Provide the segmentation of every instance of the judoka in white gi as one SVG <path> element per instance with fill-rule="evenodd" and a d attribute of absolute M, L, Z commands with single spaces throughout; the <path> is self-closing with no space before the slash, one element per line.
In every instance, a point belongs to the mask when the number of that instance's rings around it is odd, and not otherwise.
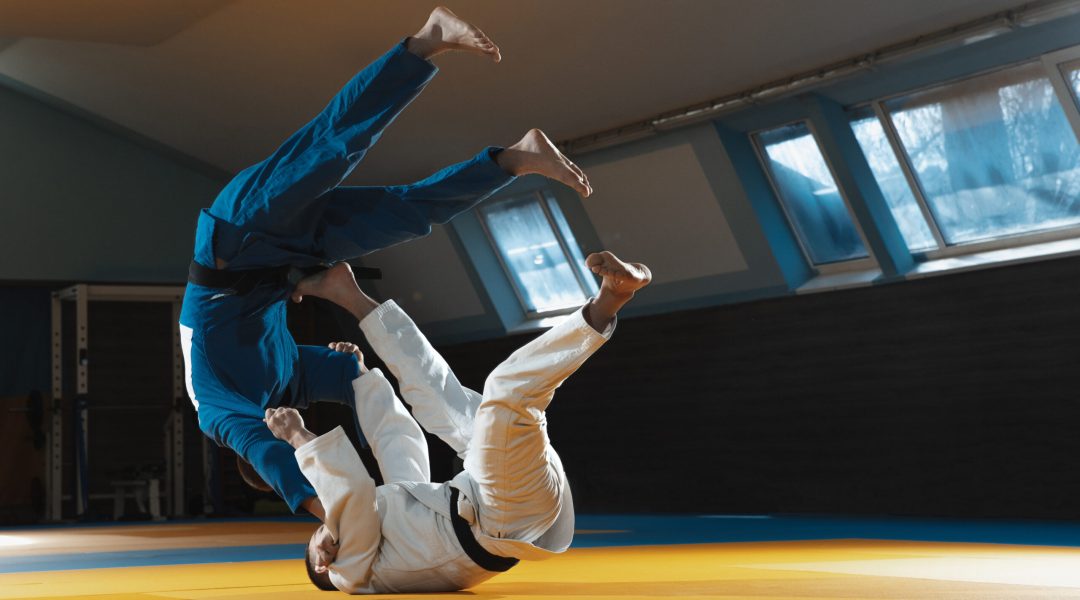
<path fill-rule="evenodd" d="M 353 593 L 442 592 L 466 589 L 512 567 L 520 559 L 544 559 L 568 549 L 574 533 L 574 504 L 561 461 L 547 438 L 545 411 L 557 387 L 612 336 L 618 310 L 652 279 L 645 265 L 623 262 L 608 251 L 589 255 L 585 264 L 604 279 L 599 294 L 561 323 L 513 353 L 488 376 L 482 395 L 462 386 L 452 371 L 407 315 L 392 300 L 380 305 L 360 291 L 345 263 L 300 284 L 293 296 L 298 301 L 305 295 L 323 296 L 352 312 L 366 338 L 399 382 L 402 397 L 412 408 L 411 416 L 379 369 L 364 369 L 362 356 L 352 344 L 330 344 L 336 350 L 356 352 L 363 374 L 354 381 L 358 419 L 377 459 L 385 484 L 377 487 L 341 427 L 319 437 L 306 429 L 298 412 L 290 408 L 268 409 L 265 422 L 276 437 L 292 445 L 301 471 L 313 485 L 326 511 L 325 523 L 311 536 L 306 555 L 309 576 L 319 588 Z M 464 471 L 447 483 L 431 483 L 426 442 L 420 425 L 450 445 L 464 461 Z"/>

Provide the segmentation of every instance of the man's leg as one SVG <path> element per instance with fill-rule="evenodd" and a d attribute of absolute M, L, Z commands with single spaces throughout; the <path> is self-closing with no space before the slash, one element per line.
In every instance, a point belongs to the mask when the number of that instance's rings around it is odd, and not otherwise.
<path fill-rule="evenodd" d="M 285 237 L 318 221 L 326 192 L 332 190 L 352 171 L 383 131 L 422 90 L 438 70 L 426 59 L 450 50 L 466 50 L 487 54 L 498 53 L 497 47 L 477 29 L 444 9 L 436 9 L 422 29 L 357 74 L 315 118 L 290 137 L 268 158 L 242 171 L 221 192 L 210 210 L 212 215 L 240 229 L 242 233 L 255 231 L 277 237 Z M 225 262 L 234 257 L 243 235 L 223 236 L 217 258 Z M 265 265 L 233 264 L 234 268 Z"/>
<path fill-rule="evenodd" d="M 454 373 L 410 318 L 392 301 L 380 304 L 358 288 L 347 264 L 342 263 L 320 275 L 306 280 L 298 288 L 298 293 L 323 297 L 345 308 L 359 321 L 359 326 L 374 349 L 397 379 L 404 401 L 412 407 L 412 415 L 425 430 L 439 437 L 463 458 L 473 431 L 473 417 L 481 400 L 480 394 L 461 385 Z M 336 349 L 359 353 L 351 344 L 332 344 Z M 357 416 L 364 399 L 357 397 Z"/>
<path fill-rule="evenodd" d="M 464 465 L 480 491 L 480 520 L 486 534 L 532 542 L 550 528 L 558 514 L 565 477 L 562 466 L 547 436 L 545 412 L 557 387 L 608 339 L 620 308 L 653 278 L 646 265 L 623 262 L 610 253 L 597 253 L 585 260 L 590 270 L 604 278 L 599 294 L 578 312 L 510 356 L 491 373 L 484 388 L 484 396 L 474 415 L 471 435 Z M 296 295 L 318 296 L 344 307 L 379 338 L 375 320 L 387 315 L 378 303 L 357 288 L 346 263 L 301 282 Z M 416 340 L 401 344 L 400 350 L 422 353 L 442 374 L 443 362 Z M 460 414 L 469 412 L 472 398 L 464 397 L 457 408 L 441 403 Z M 445 393 L 454 398 L 454 391 L 432 385 L 432 396 Z M 402 375 L 402 386 L 409 386 L 408 379 L 423 382 L 429 378 Z M 389 331 L 409 331 L 411 327 L 401 324 L 385 328 Z M 388 356 L 396 356 L 393 342 L 385 345 Z M 394 362 L 404 365 L 409 362 L 395 357 Z M 455 420 L 446 418 L 452 430 Z M 447 367 L 445 374 L 453 376 Z"/>
<path fill-rule="evenodd" d="M 546 429 L 546 411 L 556 389 L 606 341 L 613 331 L 617 312 L 637 291 L 651 281 L 651 272 L 643 265 L 623 262 L 610 253 L 604 252 L 588 256 L 587 264 L 592 271 L 604 277 L 600 293 L 580 311 L 515 352 L 491 373 L 485 385 L 483 400 L 475 416 L 473 436 L 465 460 L 465 469 L 475 481 L 479 495 L 479 521 L 484 532 L 493 537 L 533 541 L 547 531 L 558 515 L 565 477 L 559 458 L 550 444 Z"/>
<path fill-rule="evenodd" d="M 422 430 L 395 394 L 393 388 L 379 370 L 369 373 L 358 356 L 343 353 L 331 348 L 300 345 L 296 392 L 289 406 L 302 409 L 320 401 L 348 406 L 353 411 L 356 429 L 364 443 L 370 446 L 378 463 L 385 483 L 400 481 L 430 481 L 430 472 L 427 442 Z"/>
<path fill-rule="evenodd" d="M 360 186 L 339 186 L 328 193 L 321 223 L 322 230 L 314 251 L 328 260 L 346 260 L 429 233 L 432 224 L 445 222 L 476 205 L 521 175 L 538 174 L 565 184 L 584 196 L 592 193 L 586 175 L 571 161 L 559 152 L 542 131 L 533 128 L 516 143 L 504 149 L 487 148 L 470 160 L 447 167 L 425 179 L 408 185 L 378 187 Z"/>

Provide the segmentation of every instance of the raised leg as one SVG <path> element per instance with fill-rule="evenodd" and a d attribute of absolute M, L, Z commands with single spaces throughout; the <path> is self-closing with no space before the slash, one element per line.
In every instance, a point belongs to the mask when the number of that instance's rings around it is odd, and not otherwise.
<path fill-rule="evenodd" d="M 465 468 L 477 484 L 481 528 L 490 536 L 532 541 L 547 531 L 558 515 L 565 479 L 561 463 L 548 438 L 545 412 L 557 388 L 591 356 L 613 333 L 617 311 L 642 287 L 649 283 L 652 275 L 644 265 L 625 263 L 609 253 L 592 254 L 587 260 L 588 265 L 605 279 L 600 294 L 580 311 L 515 352 L 492 372 L 485 385 L 483 399 L 475 415 L 473 436 L 465 460 Z"/>
<path fill-rule="evenodd" d="M 386 128 L 422 90 L 438 70 L 427 58 L 451 50 L 498 54 L 498 49 L 479 30 L 439 7 L 418 34 L 396 46 L 352 78 L 319 114 L 290 137 L 266 159 L 240 172 L 220 193 L 210 210 L 211 215 L 234 226 L 237 231 L 220 231 L 215 237 L 215 253 L 219 268 L 232 261 L 233 269 L 266 265 L 248 263 L 253 259 L 236 255 L 246 235 L 254 232 L 278 238 L 290 238 L 313 227 L 321 219 L 323 205 L 329 200 L 327 193 L 339 185 L 352 171 Z"/>
<path fill-rule="evenodd" d="M 336 186 L 352 171 L 383 131 L 422 90 L 438 70 L 432 64 L 408 52 L 399 44 L 351 79 L 316 117 L 297 131 L 266 159 L 240 172 L 220 193 L 210 209 L 212 216 L 230 223 L 242 233 L 257 232 L 271 236 L 290 237 L 298 227 L 309 226 L 310 215 L 319 213 L 318 200 Z M 244 236 L 239 235 L 218 236 L 215 252 L 218 259 L 232 260 Z M 238 268 L 247 265 L 233 264 Z"/>
<path fill-rule="evenodd" d="M 388 301 L 369 313 L 360 323 L 360 327 L 368 341 L 397 379 L 403 400 L 412 408 L 412 414 L 424 429 L 444 441 L 464 460 L 473 430 L 473 419 L 481 400 L 480 394 L 463 386 L 444 359 L 434 348 L 407 314 L 392 301 Z"/>
<path fill-rule="evenodd" d="M 568 185 L 584 196 L 591 194 L 592 189 L 585 174 L 571 161 L 559 152 L 542 131 L 533 128 L 513 145 L 501 150 L 495 147 L 487 148 L 470 160 L 447 167 L 425 179 L 408 185 L 380 187 L 365 187 L 341 186 L 328 193 L 315 252 L 329 260 L 346 260 L 429 233 L 433 224 L 446 222 L 460 213 L 470 209 L 521 175 L 538 174 Z"/>
<path fill-rule="evenodd" d="M 479 394 L 462 386 L 448 365 L 408 316 L 392 301 L 380 304 L 365 294 L 357 287 L 347 264 L 342 263 L 329 270 L 303 281 L 294 292 L 294 300 L 301 301 L 304 294 L 319 296 L 334 302 L 350 311 L 374 349 L 397 379 L 403 399 L 412 409 L 412 414 L 425 430 L 439 437 L 464 458 L 473 429 L 473 418 L 481 398 Z M 355 351 L 351 345 L 330 344 L 340 350 Z M 357 395 L 358 417 L 363 399 Z"/>
<path fill-rule="evenodd" d="M 391 385 L 378 369 L 370 371 L 363 367 L 362 355 L 345 344 L 332 344 L 330 348 L 310 346 L 298 346 L 301 367 L 297 374 L 298 382 L 290 407 L 302 409 L 318 402 L 329 402 L 348 406 L 354 414 L 356 427 L 365 446 L 370 446 L 378 463 L 384 482 L 411 481 L 429 481 L 430 472 L 427 442 L 422 430 L 396 395 Z"/>

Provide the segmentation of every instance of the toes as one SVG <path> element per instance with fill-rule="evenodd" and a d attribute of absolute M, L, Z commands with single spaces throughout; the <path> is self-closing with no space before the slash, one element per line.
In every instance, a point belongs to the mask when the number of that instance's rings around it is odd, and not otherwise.
<path fill-rule="evenodd" d="M 572 188 L 580 194 L 587 197 L 589 194 L 589 189 L 579 180 L 575 176 L 574 178 L 568 176 L 560 178 L 561 181 Z"/>
<path fill-rule="evenodd" d="M 572 188 L 583 196 L 587 197 L 591 191 L 587 185 L 570 169 L 562 169 L 558 175 L 557 180 Z"/>

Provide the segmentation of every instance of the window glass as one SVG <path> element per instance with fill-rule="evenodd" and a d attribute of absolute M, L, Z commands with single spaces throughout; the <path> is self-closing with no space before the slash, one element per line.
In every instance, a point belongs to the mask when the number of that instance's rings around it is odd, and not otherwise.
<path fill-rule="evenodd" d="M 857 139 L 904 239 L 909 249 L 915 252 L 926 251 L 936 248 L 937 244 L 914 195 L 878 118 L 873 113 L 865 114 L 855 116 L 852 122 L 852 128 Z"/>
<path fill-rule="evenodd" d="M 1080 224 L 1080 148 L 1053 90 L 1039 62 L 978 77 L 889 101 L 886 105 L 904 147 L 911 160 L 929 206 L 947 243 L 954 244 Z"/>
<path fill-rule="evenodd" d="M 599 290 L 596 280 L 584 267 L 585 261 L 575 237 L 564 215 L 555 199 L 545 192 L 544 195 L 547 207 L 555 222 L 556 226 L 571 254 L 572 264 L 577 266 L 577 269 L 582 276 L 580 280 L 590 295 L 598 294 Z"/>
<path fill-rule="evenodd" d="M 768 169 L 788 216 L 809 254 L 813 264 L 831 263 L 869 256 L 817 143 L 805 123 L 798 123 L 760 133 L 758 136 L 767 158 Z"/>
<path fill-rule="evenodd" d="M 580 306 L 587 298 L 562 246 L 547 214 L 536 195 L 523 200 L 500 203 L 483 209 L 482 213 L 489 232 L 527 311 L 531 313 L 542 313 Z"/>

